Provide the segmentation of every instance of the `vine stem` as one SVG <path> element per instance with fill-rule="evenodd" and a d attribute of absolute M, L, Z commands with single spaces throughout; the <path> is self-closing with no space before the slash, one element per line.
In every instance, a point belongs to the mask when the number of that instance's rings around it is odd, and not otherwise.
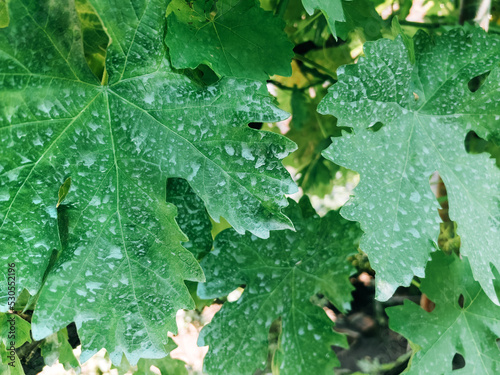
<path fill-rule="evenodd" d="M 438 28 L 442 26 L 446 26 L 448 24 L 440 23 L 432 23 L 416 22 L 403 20 L 399 20 L 400 25 L 417 27 L 422 28 Z"/>
<path fill-rule="evenodd" d="M 334 79 L 336 78 L 336 77 L 335 73 L 328 69 L 318 64 L 314 61 L 304 56 L 298 55 L 296 54 L 293 58 L 297 60 L 312 66 L 313 67 L 324 72 L 330 76 Z"/>
<path fill-rule="evenodd" d="M 411 284 L 415 286 L 419 289 L 420 289 L 421 285 L 420 283 L 413 279 L 412 278 Z"/>
<path fill-rule="evenodd" d="M 319 11 L 306 21 L 301 27 L 297 29 L 294 33 L 296 35 L 301 32 L 314 21 L 322 15 L 322 13 L 323 12 Z"/>

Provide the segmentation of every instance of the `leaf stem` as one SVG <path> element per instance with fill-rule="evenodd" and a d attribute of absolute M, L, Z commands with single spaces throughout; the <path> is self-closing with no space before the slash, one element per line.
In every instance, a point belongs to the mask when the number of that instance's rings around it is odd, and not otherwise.
<path fill-rule="evenodd" d="M 106 68 L 104 68 L 103 74 L 101 82 L 102 83 L 100 84 L 104 86 L 108 84 L 108 76 Z"/>
<path fill-rule="evenodd" d="M 415 286 L 419 289 L 420 289 L 421 285 L 422 284 L 417 281 L 413 279 L 412 278 L 411 284 Z"/>
<path fill-rule="evenodd" d="M 336 74 L 327 68 L 323 67 L 323 66 L 318 64 L 314 61 L 304 56 L 299 55 L 295 53 L 294 59 L 310 65 L 318 70 L 322 71 L 324 72 L 335 80 L 336 80 Z"/>
<path fill-rule="evenodd" d="M 282 90 L 286 90 L 290 91 L 297 90 L 301 91 L 305 91 L 312 87 L 319 85 L 320 85 L 324 82 L 320 81 L 317 81 L 302 87 L 293 87 L 287 86 L 277 81 L 270 79 L 266 81 L 266 82 L 271 84 Z"/>
<path fill-rule="evenodd" d="M 284 85 L 278 81 L 272 80 L 271 79 L 266 81 L 268 82 L 266 83 L 270 83 L 278 88 L 282 90 L 286 90 L 293 91 L 294 89 L 294 88 Z"/>
<path fill-rule="evenodd" d="M 322 124 L 322 122 L 318 112 L 316 111 L 315 110 L 315 115 L 317 123 L 323 136 L 325 139 L 329 138 L 329 136 L 327 132 L 325 130 Z"/>
<path fill-rule="evenodd" d="M 438 28 L 442 26 L 446 26 L 448 24 L 440 23 L 432 23 L 416 22 L 403 20 L 399 20 L 400 25 L 417 27 L 420 28 Z"/>
<path fill-rule="evenodd" d="M 301 32 L 307 27 L 314 21 L 318 18 L 323 14 L 321 11 L 319 11 L 310 18 L 299 28 L 294 32 L 294 35 L 296 35 Z"/>

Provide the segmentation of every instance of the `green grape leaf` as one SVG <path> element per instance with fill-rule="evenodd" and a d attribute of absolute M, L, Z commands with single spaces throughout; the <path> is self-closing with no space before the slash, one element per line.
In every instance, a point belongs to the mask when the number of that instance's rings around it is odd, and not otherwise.
<path fill-rule="evenodd" d="M 363 29 L 365 36 L 369 40 L 375 40 L 381 36 L 381 28 L 383 23 L 382 19 L 376 11 L 373 4 L 370 0 L 357 0 L 353 1 L 345 0 L 302 0 L 302 4 L 309 15 L 313 14 L 315 10 L 321 10 L 327 20 L 330 30 L 335 38 L 340 38 L 346 40 L 349 32 L 357 28 Z"/>
<path fill-rule="evenodd" d="M 339 22 L 345 22 L 346 20 L 345 14 L 343 8 L 343 4 L 342 0 L 302 0 L 302 3 L 306 11 L 311 16 L 316 10 L 320 10 L 324 15 L 327 20 L 328 24 L 333 35 L 337 38 L 336 23 Z"/>
<path fill-rule="evenodd" d="M 68 194 L 71 187 L 71 177 L 68 177 L 60 187 L 58 193 L 58 200 L 56 206 L 56 208 L 58 208 Z"/>
<path fill-rule="evenodd" d="M 363 32 L 363 39 L 368 40 L 375 40 L 382 37 L 381 30 L 384 26 L 384 22 L 376 10 L 372 0 L 362 0 L 346 1 L 342 1 L 346 20 L 343 22 L 337 22 L 335 26 L 337 34 L 341 39 L 346 40 L 348 36 L 349 32 L 359 29 Z"/>
<path fill-rule="evenodd" d="M 171 178 L 167 180 L 167 202 L 174 204 L 177 207 L 178 213 L 176 220 L 179 226 L 190 240 L 182 245 L 193 254 L 198 259 L 207 253 L 211 250 L 213 241 L 211 233 L 212 226 L 209 215 L 206 211 L 204 203 L 195 193 L 186 180 L 178 178 Z"/>
<path fill-rule="evenodd" d="M 73 349 L 68 341 L 68 333 L 66 327 L 44 339 L 40 347 L 41 349 L 41 354 L 44 359 L 46 365 L 51 366 L 55 364 L 58 361 L 64 366 L 65 370 L 79 369 L 80 363 L 73 353 Z"/>
<path fill-rule="evenodd" d="M 21 346 L 27 342 L 31 342 L 30 332 L 31 328 L 31 324 L 19 316 L 15 314 L 5 313 L 0 313 L 0 341 L 4 343 L 8 347 L 13 341 L 15 349 Z"/>
<path fill-rule="evenodd" d="M 437 170 L 447 187 L 450 218 L 458 224 L 457 232 L 461 239 L 461 254 L 469 258 L 474 276 L 495 303 L 499 302 L 493 286 L 494 275 L 490 263 L 500 271 L 500 171 L 486 154 L 473 155 L 467 153 L 464 144 L 467 133 L 471 130 L 486 139 L 500 130 L 500 94 L 499 85 L 500 39 L 479 29 L 468 31 L 457 28 L 433 39 L 422 31 L 414 37 L 415 64 L 411 64 L 408 51 L 401 37 L 393 41 L 387 39 L 365 44 L 365 58 L 361 58 L 357 64 L 340 68 L 338 72 L 339 83 L 334 84 L 318 109 L 322 113 L 334 114 L 338 119 L 338 126 L 353 127 L 353 133 L 332 139 L 332 145 L 323 154 L 335 163 L 358 172 L 361 177 L 354 196 L 342 210 L 343 217 L 360 222 L 365 234 L 359 247 L 369 255 L 371 265 L 376 272 L 376 298 L 385 301 L 392 295 L 398 286 L 409 285 L 414 275 L 422 277 L 430 254 L 437 246 L 440 219 L 437 210 L 439 206 L 430 188 L 429 178 Z M 472 92 L 468 89 L 468 81 L 486 72 L 491 72 L 478 91 Z"/>
<path fill-rule="evenodd" d="M 185 363 L 180 360 L 171 358 L 169 354 L 167 357 L 156 359 L 140 359 L 135 368 L 133 368 L 124 356 L 118 366 L 111 366 L 117 370 L 119 375 L 123 375 L 132 373 L 134 375 L 152 375 L 156 374 L 158 369 L 162 375 L 187 375 L 188 373 Z M 169 352 L 173 351 L 178 346 L 171 340 L 166 347 L 166 351 Z M 157 370 L 153 371 L 151 370 L 151 366 L 155 366 Z"/>
<path fill-rule="evenodd" d="M 24 370 L 18 356 L 14 353 L 14 360 L 12 360 L 12 356 L 10 351 L 6 350 L 5 345 L 0 341 L 0 370 L 2 375 L 25 375 Z"/>
<path fill-rule="evenodd" d="M 415 51 L 413 39 L 406 34 L 402 28 L 400 24 L 397 16 L 392 19 L 391 28 L 394 37 L 396 37 L 400 35 L 405 46 L 408 51 L 410 61 L 413 65 L 415 62 Z"/>
<path fill-rule="evenodd" d="M 289 116 L 273 105 L 264 84 L 246 80 L 224 79 L 213 86 L 201 87 L 169 66 L 163 41 L 167 0 L 133 1 L 122 4 L 117 8 L 108 1 L 90 1 L 111 39 L 106 56 L 107 84 L 102 85 L 89 68 L 83 48 L 82 29 L 73 1 L 22 1 L 9 1 L 10 26 L 0 30 L 0 220 L 0 258 L 16 263 L 17 295 L 25 288 L 32 295 L 38 295 L 32 329 L 34 339 L 40 340 L 75 321 L 83 345 L 82 362 L 105 346 L 114 362 L 119 362 L 124 353 L 133 365 L 141 358 L 164 358 L 168 331 L 176 332 L 175 314 L 178 309 L 194 307 L 183 280 L 202 281 L 204 276 L 194 256 L 180 245 L 187 240 L 175 221 L 176 207 L 165 201 L 167 176 L 185 178 L 196 193 L 204 202 L 211 217 L 218 221 L 222 216 L 238 231 L 265 237 L 273 230 L 294 227 L 280 210 L 288 204 L 284 194 L 296 191 L 296 186 L 280 162 L 295 147 L 294 143 L 281 136 L 248 128 L 245 124 L 254 121 L 275 121 Z M 68 176 L 72 178 L 71 192 L 57 209 L 58 190 Z M 42 286 L 42 281 L 54 249 L 61 251 Z M 6 311 L 7 296 L 4 291 L 0 297 L 0 309 Z M 2 267 L 0 279 L 8 279 Z"/>
<path fill-rule="evenodd" d="M 30 330 L 31 328 L 31 324 L 16 314 L 4 313 L 0 313 L 0 370 L 2 375 L 23 375 L 25 374 L 19 358 L 14 350 L 20 347 L 25 343 L 31 342 Z"/>
<path fill-rule="evenodd" d="M 172 65 L 177 68 L 195 68 L 202 63 L 209 66 L 220 76 L 230 76 L 261 80 L 267 79 L 269 75 L 279 74 L 288 77 L 292 72 L 290 63 L 293 56 L 293 44 L 289 42 L 283 30 L 284 22 L 270 12 L 261 9 L 257 0 L 238 1 L 226 0 L 211 1 L 197 0 L 190 2 L 183 0 L 173 0 L 169 7 L 167 35 L 165 40 L 169 49 Z"/>
<path fill-rule="evenodd" d="M 262 240 L 250 234 L 240 236 L 232 229 L 225 230 L 216 237 L 213 250 L 200 262 L 206 273 L 207 283 L 199 284 L 198 291 L 201 297 L 212 298 L 226 295 L 242 284 L 247 286 L 238 302 L 225 303 L 210 323 L 201 330 L 198 345 L 209 345 L 209 351 L 204 361 L 205 371 L 211 374 L 253 374 L 257 368 L 265 366 L 268 350 L 268 336 L 271 325 L 276 319 L 281 318 L 282 330 L 279 347 L 275 358 L 280 374 L 296 374 L 323 373 L 340 364 L 331 349 L 331 345 L 347 346 L 346 337 L 331 330 L 334 324 L 320 307 L 313 304 L 310 299 L 317 293 L 321 293 L 344 313 L 350 306 L 352 286 L 348 277 L 355 271 L 346 258 L 356 252 L 359 235 L 358 226 L 345 220 L 335 211 L 330 211 L 323 219 L 318 216 L 305 195 L 298 204 L 291 200 L 286 212 L 294 223 L 297 232 L 285 231 L 273 232 L 268 240 Z"/>
<path fill-rule="evenodd" d="M 403 335 L 416 346 L 407 374 L 500 374 L 500 352 L 496 342 L 500 337 L 500 307 L 494 304 L 481 288 L 480 284 L 474 280 L 467 258 L 460 260 L 455 254 L 447 255 L 441 252 L 435 252 L 426 270 L 426 276 L 421 285 L 421 290 L 436 304 L 433 312 L 427 312 L 415 303 L 406 300 L 404 305 L 386 309 L 389 319 L 389 325 L 391 329 Z M 465 358 L 465 367 L 452 371 L 453 356 L 458 353 Z"/>

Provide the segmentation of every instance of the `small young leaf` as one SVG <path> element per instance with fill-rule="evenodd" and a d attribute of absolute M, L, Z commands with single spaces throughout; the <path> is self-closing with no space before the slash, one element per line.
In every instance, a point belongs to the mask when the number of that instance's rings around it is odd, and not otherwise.
<path fill-rule="evenodd" d="M 59 189 L 58 196 L 58 201 L 56 207 L 59 207 L 62 202 L 66 197 L 71 187 L 71 177 L 68 177 L 64 182 Z"/>
<path fill-rule="evenodd" d="M 364 32 L 365 36 L 368 40 L 375 40 L 381 36 L 380 30 L 382 26 L 382 20 L 374 8 L 372 1 L 368 0 L 357 0 L 353 1 L 345 0 L 302 0 L 304 7 L 309 15 L 313 14 L 315 10 L 321 10 L 327 20 L 329 28 L 335 38 L 346 39 L 349 32 L 357 28 L 362 28 Z"/>
<path fill-rule="evenodd" d="M 30 331 L 31 327 L 30 323 L 15 314 L 10 314 L 0 313 L 0 371 L 2 375 L 25 375 L 24 371 L 18 356 L 15 351 L 25 343 L 30 343 L 31 341 Z"/>
<path fill-rule="evenodd" d="M 415 49 L 413 41 L 413 39 L 406 34 L 402 28 L 399 22 L 398 17 L 394 17 L 392 21 L 392 31 L 395 38 L 399 35 L 400 35 L 407 50 L 409 55 L 410 62 L 413 64 L 415 63 Z"/>
<path fill-rule="evenodd" d="M 27 342 L 31 342 L 30 332 L 31 328 L 30 323 L 25 320 L 18 315 L 14 314 L 6 313 L 0 313 L 0 341 L 4 343 L 8 348 L 11 342 L 15 343 L 15 348 L 18 348 Z M 12 334 L 14 338 L 9 338 L 10 334 Z"/>
<path fill-rule="evenodd" d="M 123 357 L 119 366 L 112 366 L 117 370 L 119 375 L 126 375 L 132 373 L 132 375 L 156 375 L 159 369 L 160 375 L 187 375 L 188 373 L 186 365 L 182 360 L 174 359 L 169 355 L 163 358 L 155 359 L 141 359 L 137 364 L 137 369 L 133 369 L 125 357 Z M 176 344 L 170 341 L 166 348 L 166 352 L 172 352 L 177 346 Z M 156 367 L 154 371 L 150 370 L 152 366 Z"/>
<path fill-rule="evenodd" d="M 315 10 L 321 10 L 328 22 L 331 31 L 335 38 L 337 36 L 336 28 L 335 26 L 337 22 L 345 22 L 346 19 L 343 8 L 342 0 L 302 0 L 303 5 L 308 14 L 311 15 L 313 14 Z"/>
<path fill-rule="evenodd" d="M 58 361 L 63 365 L 66 370 L 74 369 L 79 371 L 80 365 L 78 360 L 75 356 L 72 348 L 68 341 L 68 335 L 67 328 L 64 328 L 44 339 L 40 347 L 41 349 L 41 354 L 44 359 L 46 365 L 50 366 L 54 365 Z"/>

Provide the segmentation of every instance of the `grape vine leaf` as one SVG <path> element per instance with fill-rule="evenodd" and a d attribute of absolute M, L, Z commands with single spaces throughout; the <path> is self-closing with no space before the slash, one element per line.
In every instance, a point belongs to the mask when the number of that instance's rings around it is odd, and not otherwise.
<path fill-rule="evenodd" d="M 123 352 L 133 365 L 141 357 L 164 358 L 168 331 L 176 332 L 175 314 L 177 310 L 194 306 L 183 280 L 203 281 L 204 276 L 195 258 L 180 243 L 187 240 L 175 221 L 176 208 L 165 201 L 166 177 L 184 177 L 204 202 L 210 215 L 217 221 L 222 215 L 239 232 L 247 230 L 264 238 L 272 230 L 292 227 L 291 221 L 280 210 L 288 204 L 284 194 L 296 191 L 296 186 L 280 162 L 295 146 L 292 142 L 276 134 L 257 131 L 241 125 L 253 121 L 275 121 L 289 116 L 275 107 L 262 83 L 225 78 L 214 86 L 201 87 L 169 66 L 163 41 L 167 0 L 131 1 L 116 8 L 108 1 L 90 1 L 111 39 L 106 56 L 106 72 L 102 85 L 89 68 L 84 55 L 80 22 L 72 0 L 57 1 L 9 1 L 10 26 L 0 30 L 0 170 L 0 258 L 17 264 L 17 293 L 26 288 L 31 295 L 39 295 L 32 323 L 33 336 L 37 341 L 75 321 L 83 346 L 81 360 L 85 360 L 105 346 L 114 362 L 120 362 Z M 71 189 L 62 204 L 56 209 L 58 189 L 67 177 L 72 177 Z M 42 283 L 53 249 L 58 249 L 60 253 L 42 288 Z M 6 295 L 0 296 L 0 310 L 6 311 Z M 7 279 L 3 268 L 0 279 Z"/>
<path fill-rule="evenodd" d="M 23 375 L 25 374 L 17 353 L 12 351 L 12 346 L 16 349 L 22 346 L 24 343 L 31 342 L 30 332 L 31 324 L 16 314 L 4 313 L 0 313 L 0 370 L 3 375 Z M 8 365 L 14 362 L 14 366 Z M 12 342 L 15 345 L 11 345 Z"/>
<path fill-rule="evenodd" d="M 79 372 L 80 364 L 78 360 L 73 353 L 73 349 L 68 341 L 68 334 L 66 327 L 45 338 L 40 346 L 41 354 L 44 359 L 46 365 L 50 366 L 54 365 L 58 361 L 63 365 L 65 370 L 69 371 L 69 370 L 73 369 Z"/>
<path fill-rule="evenodd" d="M 464 140 L 471 129 L 486 140 L 500 129 L 500 41 L 498 36 L 488 35 L 480 29 L 466 31 L 458 27 L 434 39 L 421 31 L 414 38 L 415 64 L 411 64 L 408 52 L 401 37 L 365 44 L 365 56 L 355 65 L 346 66 L 338 70 L 338 83 L 334 84 L 318 109 L 322 113 L 334 114 L 338 119 L 338 126 L 353 127 L 353 133 L 332 139 L 332 145 L 323 154 L 333 162 L 360 173 L 361 181 L 355 190 L 355 194 L 341 212 L 347 219 L 359 221 L 365 233 L 360 246 L 369 256 L 372 267 L 376 272 L 376 297 L 380 300 L 387 300 L 399 285 L 409 285 L 414 275 L 422 277 L 430 254 L 435 248 L 439 233 L 438 204 L 430 188 L 429 178 L 437 170 L 447 187 L 450 218 L 457 223 L 461 242 L 461 254 L 469 258 L 474 276 L 492 300 L 499 303 L 493 284 L 494 276 L 491 264 L 500 271 L 500 171 L 486 154 L 473 155 L 466 152 Z M 491 72 L 483 84 L 475 93 L 468 90 L 468 81 L 486 72 Z M 383 126 L 379 128 L 369 129 L 375 123 Z"/>
<path fill-rule="evenodd" d="M 474 280 L 467 258 L 461 260 L 456 254 L 446 255 L 440 251 L 433 254 L 432 259 L 426 270 L 426 275 L 421 284 L 421 290 L 436 304 L 433 312 L 427 312 L 415 303 L 406 300 L 404 305 L 386 309 L 389 319 L 389 325 L 391 329 L 403 335 L 416 345 L 407 374 L 498 374 L 500 370 L 500 352 L 496 342 L 500 337 L 500 307 L 495 305 L 483 291 L 479 283 Z M 465 367 L 452 371 L 452 362 L 456 352 L 465 358 Z"/>
<path fill-rule="evenodd" d="M 111 366 L 116 369 L 119 375 L 124 375 L 132 373 L 132 375 L 155 375 L 159 369 L 160 375 L 187 375 L 186 363 L 180 360 L 172 358 L 170 355 L 159 359 L 140 359 L 136 368 L 132 367 L 124 356 L 119 366 Z M 171 340 L 167 346 L 167 351 L 170 352 L 174 350 L 178 346 Z M 155 371 L 151 371 L 151 366 L 156 367 Z"/>
<path fill-rule="evenodd" d="M 339 38 L 346 40 L 349 32 L 357 28 L 363 29 L 365 36 L 368 40 L 375 40 L 381 36 L 382 19 L 375 9 L 371 0 L 358 0 L 354 1 L 344 0 L 302 0 L 302 4 L 309 15 L 313 14 L 315 10 L 319 10 L 324 14 L 331 32 L 335 38 Z"/>
<path fill-rule="evenodd" d="M 324 373 L 340 363 L 331 349 L 331 345 L 347 346 L 346 338 L 332 330 L 333 323 L 319 306 L 314 305 L 309 300 L 317 293 L 321 293 L 344 313 L 350 306 L 352 286 L 348 278 L 354 271 L 346 258 L 357 251 L 358 226 L 345 220 L 334 210 L 321 219 L 313 209 L 306 195 L 298 204 L 291 200 L 286 212 L 294 223 L 297 232 L 287 231 L 272 232 L 269 239 L 263 240 L 250 234 L 240 235 L 230 228 L 222 232 L 215 239 L 214 250 L 203 259 L 201 264 L 206 273 L 207 283 L 199 284 L 198 293 L 202 298 L 213 298 L 227 295 L 243 283 L 247 286 L 238 302 L 225 304 L 208 325 L 203 328 L 200 334 L 198 346 L 210 345 L 209 350 L 204 362 L 205 371 L 210 374 L 219 374 L 223 371 L 232 374 L 253 374 L 257 367 L 265 366 L 268 350 L 268 336 L 271 324 L 281 317 L 282 331 L 275 364 L 280 370 L 280 374 Z"/>
<path fill-rule="evenodd" d="M 290 76 L 292 72 L 290 63 L 293 56 L 293 45 L 288 39 L 283 30 L 285 25 L 282 19 L 261 8 L 257 0 L 238 1 L 226 0 L 212 1 L 196 0 L 189 3 L 183 0 L 173 0 L 169 7 L 167 34 L 165 40 L 169 49 L 172 65 L 177 68 L 195 68 L 202 63 L 209 66 L 220 76 L 230 76 L 261 80 L 265 80 L 271 75 L 277 74 L 285 76 Z"/>
<path fill-rule="evenodd" d="M 335 28 L 337 22 L 345 22 L 346 19 L 343 8 L 342 0 L 302 0 L 302 3 L 306 11 L 311 16 L 316 10 L 320 10 L 324 15 L 327 20 L 329 26 L 332 33 L 334 37 L 337 37 L 336 26 Z"/>

